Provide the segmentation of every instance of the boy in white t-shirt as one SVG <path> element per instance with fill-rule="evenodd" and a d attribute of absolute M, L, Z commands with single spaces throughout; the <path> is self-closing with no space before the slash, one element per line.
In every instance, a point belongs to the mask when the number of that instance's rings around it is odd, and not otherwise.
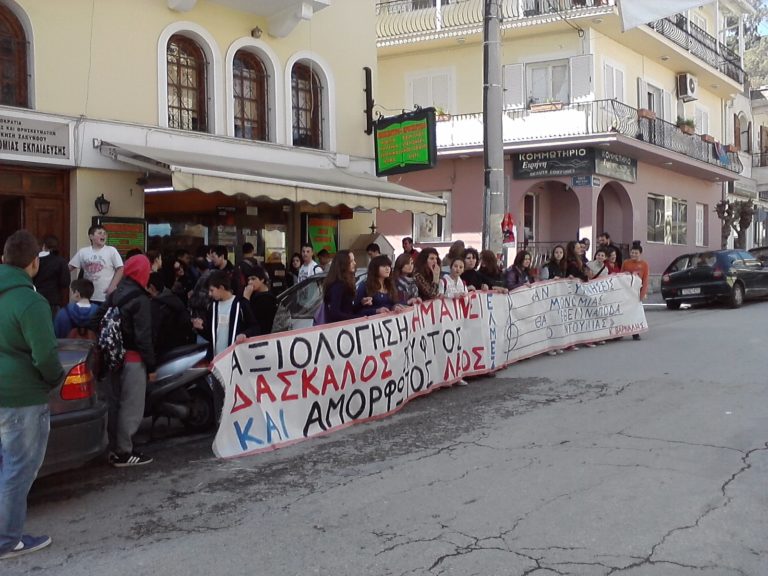
<path fill-rule="evenodd" d="M 123 262 L 118 252 L 114 247 L 106 245 L 107 232 L 100 224 L 89 227 L 88 234 L 91 245 L 83 248 L 78 251 L 69 263 L 69 271 L 77 271 L 82 268 L 84 278 L 91 281 L 94 286 L 94 292 L 91 301 L 97 304 L 103 303 L 108 295 L 114 290 L 123 275 Z"/>
<path fill-rule="evenodd" d="M 309 243 L 303 243 L 301 246 L 301 253 L 302 265 L 299 270 L 298 277 L 298 281 L 300 282 L 323 271 L 322 267 L 312 259 L 314 255 L 312 245 Z"/>

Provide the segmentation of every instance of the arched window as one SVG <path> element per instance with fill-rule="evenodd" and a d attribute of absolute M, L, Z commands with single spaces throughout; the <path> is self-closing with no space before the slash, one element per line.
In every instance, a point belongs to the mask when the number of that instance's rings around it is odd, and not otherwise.
<path fill-rule="evenodd" d="M 268 85 L 269 77 L 264 63 L 256 56 L 244 50 L 239 50 L 233 60 L 234 133 L 236 137 L 254 140 L 268 140 L 269 135 L 268 114 Z"/>
<path fill-rule="evenodd" d="M 167 48 L 167 69 L 168 127 L 179 129 L 206 132 L 208 127 L 207 116 L 206 63 L 204 52 L 192 39 L 179 35 L 175 35 L 170 38 Z"/>
<path fill-rule="evenodd" d="M 292 102 L 292 123 L 293 145 L 319 149 L 323 149 L 323 87 L 317 75 L 308 64 L 297 63 L 292 67 L 291 78 Z"/>
<path fill-rule="evenodd" d="M 0 4 L 0 104 L 9 106 L 28 107 L 27 70 L 27 44 L 25 34 L 21 24 L 14 14 L 7 8 Z"/>

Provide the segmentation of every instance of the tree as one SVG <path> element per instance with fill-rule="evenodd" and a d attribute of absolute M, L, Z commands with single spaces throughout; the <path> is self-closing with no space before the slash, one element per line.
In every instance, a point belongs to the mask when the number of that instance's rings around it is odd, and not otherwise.
<path fill-rule="evenodd" d="M 728 239 L 732 230 L 738 235 L 734 242 L 734 248 L 739 249 L 746 249 L 747 232 L 752 222 L 755 211 L 755 206 L 750 200 L 721 200 L 716 206 L 715 210 L 722 223 L 721 230 L 721 248 L 727 248 Z"/>
<path fill-rule="evenodd" d="M 746 15 L 744 23 L 744 38 L 745 42 L 744 67 L 749 77 L 752 86 L 757 87 L 768 84 L 768 61 L 765 60 L 768 53 L 768 38 L 762 35 L 760 29 L 768 20 L 768 2 L 764 0 L 749 0 L 750 4 L 756 9 L 755 15 Z"/>

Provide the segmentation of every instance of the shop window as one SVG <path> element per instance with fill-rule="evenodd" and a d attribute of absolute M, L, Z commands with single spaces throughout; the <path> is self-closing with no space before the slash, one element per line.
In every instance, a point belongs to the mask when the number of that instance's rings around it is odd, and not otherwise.
<path fill-rule="evenodd" d="M 167 76 L 168 110 L 168 127 L 193 131 L 206 132 L 208 128 L 207 117 L 207 100 L 206 59 L 203 51 L 198 44 L 189 38 L 179 35 L 175 35 L 170 38 L 167 48 Z"/>
<path fill-rule="evenodd" d="M 293 145 L 298 146 L 319 149 L 323 149 L 323 87 L 318 76 L 312 69 L 310 65 L 296 62 L 291 71 Z"/>
<path fill-rule="evenodd" d="M 25 33 L 21 24 L 14 14 L 7 8 L 0 4 L 0 104 L 9 106 L 28 107 L 27 50 L 27 42 Z"/>
<path fill-rule="evenodd" d="M 268 87 L 269 77 L 265 66 L 261 59 L 246 51 L 241 50 L 236 53 L 233 62 L 234 133 L 237 138 L 267 141 L 269 136 L 268 115 Z"/>
<path fill-rule="evenodd" d="M 667 196 L 649 195 L 647 202 L 647 241 L 668 244 L 687 244 L 687 201 L 674 198 Z"/>

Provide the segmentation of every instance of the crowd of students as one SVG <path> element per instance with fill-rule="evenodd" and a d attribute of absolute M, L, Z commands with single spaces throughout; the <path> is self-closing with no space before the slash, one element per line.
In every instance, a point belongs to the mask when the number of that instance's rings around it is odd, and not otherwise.
<path fill-rule="evenodd" d="M 519 251 L 511 265 L 504 271 L 495 253 L 489 250 L 479 252 L 459 241 L 452 243 L 447 256 L 441 261 L 435 248 L 414 249 L 410 237 L 403 240 L 404 252 L 393 262 L 386 256 L 377 255 L 369 260 L 366 281 L 355 287 L 356 261 L 350 250 L 340 250 L 330 263 L 324 283 L 323 322 L 335 322 L 371 314 L 398 311 L 408 306 L 439 297 L 460 297 L 472 290 L 495 290 L 504 292 L 533 284 L 539 281 L 569 278 L 585 281 L 621 272 L 637 273 L 642 283 L 640 298 L 645 299 L 648 289 L 649 268 L 642 258 L 642 244 L 637 241 L 631 245 L 629 260 L 623 261 L 620 250 L 612 244 L 608 232 L 599 236 L 593 260 L 588 260 L 585 254 L 589 244 L 587 239 L 554 246 L 548 261 L 538 271 L 532 267 L 533 257 L 527 250 Z"/>

